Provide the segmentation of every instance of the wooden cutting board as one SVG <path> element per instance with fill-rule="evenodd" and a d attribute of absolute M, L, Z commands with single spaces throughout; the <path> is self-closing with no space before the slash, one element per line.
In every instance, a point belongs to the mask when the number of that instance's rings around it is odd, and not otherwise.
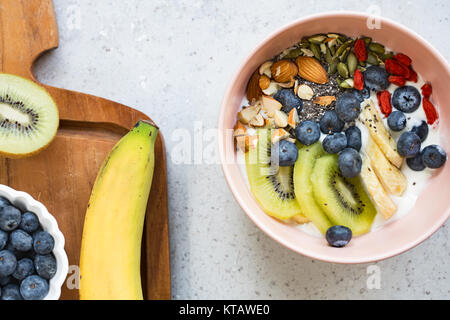
<path fill-rule="evenodd" d="M 34 157 L 17 160 L 0 158 L 0 183 L 28 193 L 46 206 L 55 217 L 66 240 L 65 249 L 69 259 L 69 264 L 78 266 L 84 218 L 91 190 L 98 171 L 104 159 L 114 144 L 140 119 L 150 119 L 145 114 L 126 106 L 94 96 L 44 85 L 59 106 L 60 120 L 60 127 L 56 138 L 46 150 Z M 0 0 L 0 71 L 22 76 L 37 82 L 32 71 L 33 62 L 43 53 L 58 46 L 58 30 L 52 0 Z M 141 272 L 145 299 L 171 299 L 168 235 L 167 192 L 165 151 L 163 137 L 159 134 L 155 148 L 155 168 L 152 187 L 147 209 L 143 238 Z M 61 299 L 78 299 L 78 293 L 76 289 L 69 290 L 65 282 L 62 289 Z"/>

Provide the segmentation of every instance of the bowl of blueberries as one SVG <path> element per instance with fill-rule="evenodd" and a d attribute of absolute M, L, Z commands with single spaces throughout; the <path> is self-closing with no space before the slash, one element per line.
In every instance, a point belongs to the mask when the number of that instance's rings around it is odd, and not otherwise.
<path fill-rule="evenodd" d="M 0 294 L 1 300 L 56 300 L 60 297 L 61 289 L 68 271 L 68 259 L 64 249 L 65 240 L 63 235 L 58 228 L 57 222 L 42 203 L 35 200 L 28 193 L 17 191 L 5 185 L 0 185 Z"/>

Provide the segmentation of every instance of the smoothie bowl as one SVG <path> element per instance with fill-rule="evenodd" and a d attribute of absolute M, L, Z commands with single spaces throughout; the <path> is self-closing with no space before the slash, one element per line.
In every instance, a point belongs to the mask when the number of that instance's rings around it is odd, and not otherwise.
<path fill-rule="evenodd" d="M 297 252 L 316 259 L 340 263 L 361 263 L 380 260 L 396 255 L 416 245 L 431 235 L 449 218 L 450 202 L 446 197 L 450 188 L 450 167 L 446 164 L 450 116 L 444 105 L 450 98 L 446 85 L 450 79 L 448 63 L 422 38 L 394 22 L 380 18 L 380 29 L 368 29 L 368 16 L 354 13 L 330 13 L 305 18 L 286 26 L 269 37 L 247 58 L 232 80 L 223 101 L 219 122 L 219 149 L 226 179 L 235 197 L 248 216 L 265 232 L 280 243 Z"/>

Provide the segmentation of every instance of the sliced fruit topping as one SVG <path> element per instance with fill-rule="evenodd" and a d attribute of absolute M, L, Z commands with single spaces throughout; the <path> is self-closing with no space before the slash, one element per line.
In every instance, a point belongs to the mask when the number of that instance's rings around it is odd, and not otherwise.
<path fill-rule="evenodd" d="M 394 215 L 397 210 L 397 207 L 388 194 L 380 181 L 372 167 L 371 162 L 367 155 L 363 155 L 362 159 L 363 159 L 362 167 L 360 175 L 362 181 L 375 204 L 385 219 L 388 219 Z"/>
<path fill-rule="evenodd" d="M 322 117 L 319 122 L 320 130 L 325 134 L 340 132 L 341 132 L 344 127 L 345 123 L 339 118 L 335 110 L 327 110 Z"/>
<path fill-rule="evenodd" d="M 406 158 L 411 158 L 416 156 L 420 151 L 421 145 L 421 141 L 419 136 L 413 132 L 403 132 L 397 142 L 397 149 L 400 155 Z"/>
<path fill-rule="evenodd" d="M 376 107 L 374 106 L 373 101 L 369 100 L 369 103 L 363 108 L 362 115 L 362 120 L 366 127 L 367 127 L 372 138 L 380 148 L 387 158 L 393 164 L 398 168 L 400 168 L 403 162 L 403 159 L 397 151 L 397 146 L 394 140 L 384 125 L 382 121 L 379 113 Z"/>
<path fill-rule="evenodd" d="M 246 155 L 246 164 L 249 183 L 252 193 L 267 214 L 279 219 L 284 220 L 292 217 L 301 214 L 300 208 L 295 197 L 293 185 L 293 167 L 278 167 L 271 164 L 271 152 L 272 148 L 270 139 L 271 135 L 270 130 L 266 129 L 257 129 L 258 142 L 256 148 L 251 148 Z"/>
<path fill-rule="evenodd" d="M 415 87 L 411 86 L 402 86 L 404 87 L 397 88 L 394 92 L 392 96 L 392 105 L 397 109 L 403 112 L 407 113 L 411 113 L 415 111 L 419 108 L 421 100 L 421 96 L 419 92 Z"/>
<path fill-rule="evenodd" d="M 323 149 L 328 153 L 333 154 L 338 153 L 347 147 L 347 139 L 345 134 L 340 132 L 336 133 L 333 133 L 326 136 L 322 143 Z"/>
<path fill-rule="evenodd" d="M 345 134 L 347 138 L 347 147 L 355 149 L 356 151 L 360 151 L 360 150 L 362 146 L 362 139 L 361 132 L 359 128 L 355 126 L 350 126 L 345 130 Z"/>
<path fill-rule="evenodd" d="M 316 203 L 314 199 L 311 180 L 311 176 L 316 160 L 325 154 L 320 143 L 318 142 L 310 146 L 305 146 L 299 150 L 298 158 L 294 167 L 294 189 L 297 200 L 301 210 L 308 219 L 324 234 L 332 224 L 324 212 Z"/>
<path fill-rule="evenodd" d="M 319 140 L 320 136 L 320 128 L 318 123 L 314 121 L 310 120 L 306 120 L 301 123 L 296 127 L 295 132 L 296 137 L 303 145 L 307 145 L 307 146 L 312 144 Z"/>
<path fill-rule="evenodd" d="M 386 90 L 389 86 L 389 79 L 388 81 L 389 76 L 388 72 L 383 68 L 378 66 L 370 66 L 365 70 L 363 74 L 365 82 L 365 86 L 370 90 L 377 92 Z"/>
<path fill-rule="evenodd" d="M 400 111 L 393 111 L 388 117 L 387 122 L 390 129 L 394 131 L 399 131 L 403 130 L 406 126 L 407 121 L 406 117 L 404 113 Z"/>
<path fill-rule="evenodd" d="M 435 169 L 439 168 L 443 166 L 447 159 L 447 155 L 446 153 L 440 146 L 436 145 L 432 145 L 425 147 L 423 150 L 423 163 L 424 163 L 426 167 L 430 168 Z"/>
<path fill-rule="evenodd" d="M 343 177 L 338 167 L 338 160 L 336 155 L 326 155 L 316 160 L 311 177 L 313 188 L 314 197 L 318 206 L 325 212 L 327 216 L 334 224 L 345 226 L 351 229 L 354 235 L 359 235 L 368 232 L 375 216 L 377 211 L 361 183 L 360 178 L 358 177 L 350 179 Z M 348 149 L 354 152 L 357 152 L 353 149 Z"/>
<path fill-rule="evenodd" d="M 14 158 L 18 158 L 27 157 L 37 153 L 47 147 L 54 138 L 56 134 L 59 124 L 59 118 L 58 109 L 54 101 L 46 90 L 35 83 L 31 81 L 14 75 L 4 74 L 0 74 L 0 154 L 7 157 Z"/>
<path fill-rule="evenodd" d="M 355 96 L 355 95 L 350 92 L 346 92 L 339 96 L 337 100 L 335 109 L 338 116 L 342 121 L 346 122 L 350 122 L 356 119 L 359 115 L 361 111 L 360 102 Z"/>
<path fill-rule="evenodd" d="M 327 230 L 326 235 L 326 239 L 330 246 L 339 248 L 343 247 L 349 243 L 352 237 L 352 233 L 351 229 L 344 226 L 332 226 Z"/>

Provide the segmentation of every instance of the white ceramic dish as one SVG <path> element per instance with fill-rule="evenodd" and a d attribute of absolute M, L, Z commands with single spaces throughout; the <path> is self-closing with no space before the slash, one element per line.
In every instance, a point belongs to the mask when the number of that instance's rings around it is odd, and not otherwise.
<path fill-rule="evenodd" d="M 49 292 L 44 300 L 58 300 L 61 293 L 61 288 L 64 282 L 68 272 L 68 259 L 64 249 L 65 239 L 62 233 L 60 231 L 56 219 L 51 215 L 43 204 L 37 201 L 27 193 L 15 190 L 7 186 L 0 184 L 0 196 L 1 196 L 7 199 L 15 206 L 19 208 L 23 211 L 29 211 L 36 214 L 44 230 L 50 233 L 53 237 L 55 241 L 55 246 L 53 252 L 57 262 L 57 270 L 55 276 L 49 281 Z"/>

